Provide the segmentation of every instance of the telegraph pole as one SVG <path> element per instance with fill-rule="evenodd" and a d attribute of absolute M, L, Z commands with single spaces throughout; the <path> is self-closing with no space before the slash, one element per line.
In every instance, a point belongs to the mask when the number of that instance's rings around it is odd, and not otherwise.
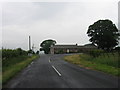
<path fill-rule="evenodd" d="M 29 35 L 29 50 L 31 50 L 31 39 Z"/>
<path fill-rule="evenodd" d="M 32 50 L 33 52 L 34 50 L 34 48 L 36 48 L 33 43 Z"/>

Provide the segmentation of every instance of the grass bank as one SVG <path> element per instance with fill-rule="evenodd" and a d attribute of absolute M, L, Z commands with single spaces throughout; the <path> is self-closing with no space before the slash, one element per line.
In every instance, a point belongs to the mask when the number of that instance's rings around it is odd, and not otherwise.
<path fill-rule="evenodd" d="M 2 61 L 2 83 L 3 85 L 9 80 L 13 77 L 20 71 L 31 63 L 31 62 L 39 57 L 38 55 L 35 55 L 31 56 L 23 56 L 17 57 L 6 59 Z"/>
<path fill-rule="evenodd" d="M 116 76 L 120 76 L 120 72 L 119 74 L 120 69 L 120 65 L 119 64 L 120 60 L 119 59 L 120 57 L 117 53 L 113 55 L 109 54 L 105 54 L 98 57 L 94 58 L 92 56 L 85 54 L 75 55 L 65 56 L 64 59 L 65 60 L 74 64 L 76 64 L 82 67 L 86 67 L 84 68 L 89 69 L 97 70 L 110 74 Z"/>

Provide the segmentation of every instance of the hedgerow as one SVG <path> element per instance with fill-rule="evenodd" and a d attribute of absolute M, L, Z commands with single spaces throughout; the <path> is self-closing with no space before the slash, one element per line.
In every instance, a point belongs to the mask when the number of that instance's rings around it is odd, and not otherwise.
<path fill-rule="evenodd" d="M 28 52 L 24 50 L 20 49 L 22 48 L 18 48 L 13 50 L 11 49 L 2 49 L 2 58 L 5 59 L 10 58 L 17 57 L 21 55 L 27 55 Z"/>

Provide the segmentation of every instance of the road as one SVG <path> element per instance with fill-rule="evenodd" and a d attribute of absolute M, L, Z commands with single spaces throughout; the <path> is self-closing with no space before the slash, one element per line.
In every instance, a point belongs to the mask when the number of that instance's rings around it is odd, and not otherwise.
<path fill-rule="evenodd" d="M 87 69 L 83 68 L 67 62 L 62 59 L 65 54 L 57 54 L 55 55 L 41 55 L 40 58 L 31 63 L 31 64 L 19 73 L 18 75 L 8 82 L 8 84 L 4 87 L 9 88 L 118 88 L 118 78 L 101 72 Z"/>

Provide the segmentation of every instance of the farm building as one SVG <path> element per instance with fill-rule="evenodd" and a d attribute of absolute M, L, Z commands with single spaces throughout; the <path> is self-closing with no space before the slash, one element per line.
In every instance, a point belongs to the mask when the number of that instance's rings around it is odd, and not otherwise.
<path fill-rule="evenodd" d="M 89 51 L 94 49 L 98 49 L 97 48 L 96 46 L 92 44 L 87 44 L 82 46 L 78 46 L 77 44 L 75 45 L 55 45 L 50 47 L 50 53 L 53 54 L 57 54 L 70 53 L 80 53 Z"/>

